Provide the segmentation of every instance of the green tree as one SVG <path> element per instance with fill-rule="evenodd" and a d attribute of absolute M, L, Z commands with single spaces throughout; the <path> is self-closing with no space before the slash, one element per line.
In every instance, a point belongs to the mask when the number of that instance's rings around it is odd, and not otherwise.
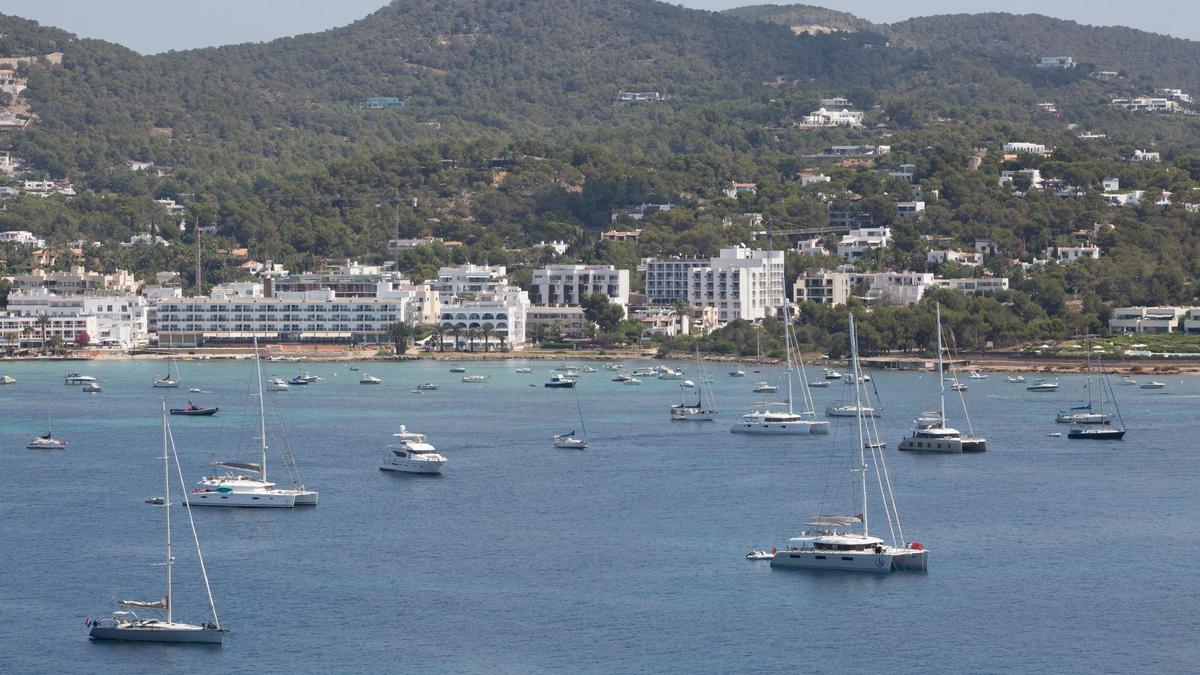
<path fill-rule="evenodd" d="M 51 320 L 44 312 L 37 317 L 36 322 L 40 329 L 41 333 L 41 342 L 42 352 L 46 354 L 47 342 L 47 330 Z"/>
<path fill-rule="evenodd" d="M 608 297 L 602 293 L 593 293 L 583 298 L 581 302 L 584 311 L 584 315 L 587 320 L 598 325 L 602 333 L 615 330 L 624 318 L 624 310 L 621 306 L 610 302 Z"/>
<path fill-rule="evenodd" d="M 389 324 L 386 328 L 386 334 L 388 338 L 393 344 L 397 355 L 404 355 L 407 351 L 407 342 L 409 338 L 413 333 L 412 329 L 407 323 L 401 322 L 396 322 Z"/>

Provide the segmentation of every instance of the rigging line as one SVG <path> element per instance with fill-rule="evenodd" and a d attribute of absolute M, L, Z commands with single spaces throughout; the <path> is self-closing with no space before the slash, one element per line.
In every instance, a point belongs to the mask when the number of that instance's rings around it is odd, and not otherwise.
<path fill-rule="evenodd" d="M 278 403 L 278 399 L 271 398 L 272 408 L 283 440 L 284 450 L 276 449 L 282 459 L 282 462 L 289 472 L 295 485 L 303 488 L 303 482 L 301 478 L 299 469 L 286 427 L 283 422 L 282 415 Z"/>
<path fill-rule="evenodd" d="M 872 462 L 875 466 L 881 498 L 893 543 L 896 543 L 896 530 L 898 526 L 899 517 L 895 510 L 894 499 L 889 505 L 890 483 L 887 492 L 884 488 L 883 481 L 886 471 L 886 464 L 883 460 L 882 447 L 877 447 L 880 437 L 878 430 L 878 417 L 873 413 L 869 418 L 870 430 L 874 435 L 871 451 L 872 455 Z M 864 400 L 870 408 L 872 399 L 869 392 L 866 392 L 864 387 Z M 861 382 L 861 365 L 856 376 L 856 381 Z M 874 378 L 871 378 L 873 388 L 877 392 Z M 868 440 L 872 439 L 868 433 Z M 864 416 L 864 420 L 869 419 Z"/>
<path fill-rule="evenodd" d="M 186 487 L 181 469 L 177 450 L 169 422 L 166 423 L 167 434 L 175 464 L 181 491 L 183 495 L 190 526 L 196 548 L 197 556 L 213 619 L 213 625 L 220 631 L 220 625 L 210 583 L 208 578 L 207 573 L 189 500 L 186 496 Z"/>

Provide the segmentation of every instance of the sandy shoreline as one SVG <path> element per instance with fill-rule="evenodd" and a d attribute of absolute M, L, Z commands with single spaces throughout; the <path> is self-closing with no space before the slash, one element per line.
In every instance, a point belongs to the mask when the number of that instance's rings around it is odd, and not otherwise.
<path fill-rule="evenodd" d="M 403 356 L 379 355 L 377 349 L 364 350 L 301 348 L 291 345 L 272 345 L 262 348 L 263 359 L 313 362 L 510 360 L 599 361 L 655 360 L 658 353 L 653 349 L 521 351 L 497 352 L 411 352 Z M 241 359 L 252 358 L 253 351 L 242 348 L 215 348 L 217 349 L 145 350 L 132 354 L 99 350 L 76 352 L 62 356 L 32 356 L 0 357 L 0 363 L 7 361 L 36 362 L 44 361 L 63 362 L 179 359 L 183 361 Z M 1046 356 L 995 353 L 984 355 L 961 356 L 954 361 L 959 370 L 975 370 L 983 372 L 1083 373 L 1088 368 L 1084 357 Z M 1154 358 L 1115 358 L 1104 360 L 1105 372 L 1117 374 L 1200 374 L 1200 358 L 1193 360 Z M 770 365 L 780 362 L 774 359 L 760 359 L 702 354 L 703 361 L 713 363 Z M 845 360 L 824 360 L 817 354 L 805 355 L 808 364 L 832 364 L 845 368 Z M 672 353 L 667 358 L 683 361 L 695 359 L 694 354 Z M 902 359 L 919 360 L 932 358 L 919 355 L 902 355 Z"/>

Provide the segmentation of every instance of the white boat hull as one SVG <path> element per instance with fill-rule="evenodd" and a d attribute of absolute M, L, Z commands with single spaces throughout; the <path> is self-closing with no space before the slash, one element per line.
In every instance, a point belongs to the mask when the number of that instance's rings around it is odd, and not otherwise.
<path fill-rule="evenodd" d="M 964 439 L 960 438 L 921 438 L 907 437 L 900 442 L 898 449 L 902 451 L 944 453 L 961 453 L 982 452 L 986 450 L 986 440 L 977 438 Z"/>
<path fill-rule="evenodd" d="M 93 626 L 89 633 L 90 639 L 105 640 L 151 642 L 219 644 L 223 642 L 224 631 L 191 624 L 155 622 L 147 624 L 128 624 L 117 626 Z"/>
<path fill-rule="evenodd" d="M 379 466 L 380 471 L 429 475 L 441 475 L 444 462 L 430 461 L 411 461 L 398 459 L 394 462 L 390 461 L 386 461 Z"/>
<path fill-rule="evenodd" d="M 770 561 L 771 568 L 783 568 L 864 572 L 882 574 L 898 570 L 915 571 L 927 571 L 927 551 L 906 549 L 889 550 L 879 553 L 860 551 L 845 551 L 810 549 L 780 550 Z"/>
<path fill-rule="evenodd" d="M 683 413 L 672 411 L 672 421 L 715 421 L 717 416 L 716 411 L 707 411 Z"/>
<path fill-rule="evenodd" d="M 233 507 L 256 508 L 293 508 L 297 501 L 296 494 L 288 491 L 240 492 L 235 491 L 227 492 L 214 491 L 194 492 L 185 495 L 185 500 L 192 506 Z"/>
<path fill-rule="evenodd" d="M 829 422 L 822 420 L 813 420 L 798 422 L 742 422 L 735 424 L 731 427 L 731 433 L 766 435 L 820 435 L 829 433 Z"/>
<path fill-rule="evenodd" d="M 316 506 L 318 503 L 319 493 L 315 491 L 299 490 L 294 490 L 295 502 L 294 502 L 296 506 Z"/>

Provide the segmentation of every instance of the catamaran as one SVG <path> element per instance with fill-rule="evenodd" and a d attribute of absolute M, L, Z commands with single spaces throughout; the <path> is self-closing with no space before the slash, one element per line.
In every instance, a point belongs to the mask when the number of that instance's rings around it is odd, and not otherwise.
<path fill-rule="evenodd" d="M 873 421 L 860 412 L 857 418 L 857 432 L 853 453 L 856 465 L 851 472 L 856 475 L 855 506 L 858 513 L 852 515 L 823 514 L 810 519 L 806 524 L 810 529 L 791 539 L 786 547 L 776 551 L 770 562 L 771 568 L 789 568 L 887 573 L 896 570 L 927 571 L 928 551 L 919 543 L 906 541 L 884 455 Z M 887 521 L 890 541 L 870 535 L 867 473 L 873 466 L 879 488 L 879 502 Z M 852 372 L 857 375 L 854 390 L 855 401 L 859 410 L 869 407 L 866 393 L 862 384 L 853 314 L 849 318 L 849 328 Z M 866 462 L 869 451 L 871 466 Z"/>
<path fill-rule="evenodd" d="M 37 436 L 31 439 L 27 445 L 27 449 L 43 450 L 47 449 L 51 450 L 60 449 L 65 449 L 67 445 L 67 440 L 54 438 L 52 431 L 51 416 L 50 408 L 48 406 L 47 417 L 47 430 L 46 434 Z"/>
<path fill-rule="evenodd" d="M 182 489 L 183 484 L 182 473 L 179 469 L 178 456 L 170 430 L 165 403 L 162 407 L 164 497 L 148 499 L 147 503 L 162 504 L 166 534 L 166 547 L 164 563 L 166 574 L 165 596 L 158 600 L 119 600 L 117 604 L 125 609 L 113 612 L 111 617 L 94 621 L 89 618 L 84 623 L 90 628 L 89 635 L 90 639 L 150 642 L 222 644 L 225 631 L 220 625 L 194 522 L 188 507 L 188 518 L 195 544 L 198 563 L 211 610 L 211 620 L 202 625 L 174 621 L 173 567 L 175 559 L 172 553 L 170 478 L 170 457 L 174 457 L 177 475 Z M 137 614 L 138 610 L 155 612 L 164 619 L 143 618 Z"/>
<path fill-rule="evenodd" d="M 263 379 L 257 343 L 255 339 L 255 365 L 259 418 L 260 459 L 258 463 L 225 461 L 214 462 L 213 467 L 225 469 L 226 473 L 204 476 L 186 498 L 190 505 L 267 508 L 289 508 L 299 505 L 318 505 L 318 493 L 304 487 L 289 446 L 287 455 L 292 459 L 288 465 L 295 484 L 295 488 L 280 488 L 267 480 L 267 440 L 265 424 L 265 407 L 262 383 Z"/>
<path fill-rule="evenodd" d="M 900 442 L 899 449 L 906 451 L 951 453 L 972 452 L 981 452 L 986 450 L 986 440 L 974 436 L 964 397 L 959 396 L 963 406 L 964 417 L 968 425 L 968 433 L 965 435 L 946 425 L 945 380 L 943 373 L 943 359 L 942 328 L 940 320 L 940 302 L 937 306 L 936 320 L 937 332 L 939 409 L 932 414 L 926 414 L 916 420 L 911 434 Z"/>
<path fill-rule="evenodd" d="M 793 359 L 789 307 L 786 303 L 783 308 L 786 366 L 787 397 L 785 402 L 760 402 L 753 404 L 750 412 L 742 416 L 741 421 L 734 424 L 730 429 L 732 433 L 776 435 L 792 435 L 825 434 L 829 433 L 829 421 L 816 419 L 813 403 L 807 384 L 807 378 L 800 349 L 796 348 L 796 353 L 801 381 L 801 390 L 805 410 L 799 413 L 795 412 L 793 400 Z"/>

